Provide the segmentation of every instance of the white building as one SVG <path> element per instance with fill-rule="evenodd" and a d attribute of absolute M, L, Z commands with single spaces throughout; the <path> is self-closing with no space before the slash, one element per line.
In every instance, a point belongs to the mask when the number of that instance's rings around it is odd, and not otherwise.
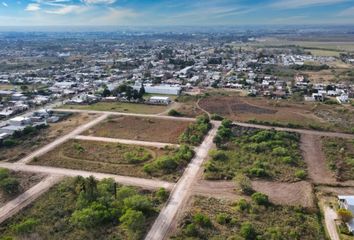
<path fill-rule="evenodd" d="M 178 85 L 158 85 L 148 84 L 144 84 L 145 91 L 146 93 L 155 94 L 160 94 L 175 95 L 179 95 L 181 92 L 182 88 Z M 137 81 L 133 87 L 135 90 L 139 91 L 141 87 L 141 83 Z"/>
<path fill-rule="evenodd" d="M 153 96 L 149 98 L 148 102 L 151 104 L 156 104 L 167 105 L 171 103 L 171 99 L 169 97 L 157 96 Z"/>
<path fill-rule="evenodd" d="M 350 196 L 340 195 L 338 196 L 340 207 L 345 209 L 351 211 L 354 216 L 354 196 Z M 352 219 L 347 223 L 346 223 L 350 232 L 354 233 L 354 219 Z"/>

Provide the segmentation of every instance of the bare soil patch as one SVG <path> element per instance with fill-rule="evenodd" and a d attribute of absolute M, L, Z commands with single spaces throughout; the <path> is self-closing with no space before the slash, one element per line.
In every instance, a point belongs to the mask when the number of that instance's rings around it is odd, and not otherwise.
<path fill-rule="evenodd" d="M 24 172 L 10 171 L 10 176 L 15 179 L 19 181 L 20 185 L 19 190 L 16 194 L 12 195 L 8 195 L 0 190 L 0 207 L 1 207 L 9 201 L 15 198 L 19 195 L 26 191 L 41 181 L 45 176 L 45 174 L 34 173 Z"/>
<path fill-rule="evenodd" d="M 94 114 L 74 114 L 59 122 L 49 124 L 49 127 L 40 130 L 36 136 L 28 138 L 23 141 L 18 145 L 13 147 L 0 147 L 0 161 L 16 161 L 28 155 L 34 151 L 42 147 L 60 137 L 65 135 L 69 133 L 79 126 L 88 122 L 94 119 L 98 115 Z"/>
<path fill-rule="evenodd" d="M 185 130 L 191 122 L 186 121 L 170 120 L 150 118 L 139 117 L 125 116 L 112 116 L 103 122 L 97 125 L 91 129 L 83 133 L 84 135 L 113 138 L 128 139 L 144 141 L 160 142 L 165 143 L 178 143 L 178 138 Z"/>

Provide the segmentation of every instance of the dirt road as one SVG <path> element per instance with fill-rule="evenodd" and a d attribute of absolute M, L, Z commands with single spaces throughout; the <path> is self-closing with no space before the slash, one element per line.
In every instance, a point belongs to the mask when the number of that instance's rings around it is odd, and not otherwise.
<path fill-rule="evenodd" d="M 18 161 L 17 163 L 24 164 L 25 164 L 29 162 L 35 157 L 37 157 L 44 154 L 58 146 L 68 140 L 81 133 L 85 131 L 102 121 L 107 118 L 108 114 L 104 114 L 90 122 L 84 125 L 80 126 L 70 133 L 64 136 L 59 138 L 45 146 Z"/>
<path fill-rule="evenodd" d="M 29 165 L 13 163 L 0 163 L 0 167 L 9 169 L 17 171 L 34 172 L 38 172 L 42 173 L 58 175 L 68 176 L 72 177 L 79 176 L 87 177 L 92 176 L 100 180 L 106 178 L 112 178 L 117 182 L 126 185 L 138 186 L 143 188 L 152 189 L 156 189 L 162 187 L 171 190 L 175 184 L 159 180 L 138 178 L 125 176 L 121 176 L 112 174 L 108 174 L 78 170 L 50 167 L 43 166 Z"/>
<path fill-rule="evenodd" d="M 11 217 L 17 213 L 36 199 L 42 194 L 45 192 L 55 184 L 59 182 L 62 177 L 58 175 L 54 175 L 47 177 L 43 180 L 25 192 L 20 195 L 16 198 L 10 201 L 0 208 L 0 223 Z"/>
<path fill-rule="evenodd" d="M 133 145 L 144 146 L 151 147 L 162 148 L 168 146 L 174 147 L 178 147 L 180 146 L 176 144 L 164 143 L 155 142 L 139 141 L 135 140 L 119 139 L 113 138 L 97 137 L 89 136 L 77 135 L 79 136 L 75 136 L 74 139 L 92 141 L 99 141 L 113 143 L 117 143 Z"/>
<path fill-rule="evenodd" d="M 340 240 L 340 238 L 337 231 L 335 220 L 337 217 L 337 215 L 335 211 L 329 207 L 328 206 L 324 206 L 324 215 L 326 227 L 328 234 L 331 240 Z"/>
<path fill-rule="evenodd" d="M 308 167 L 308 174 L 314 183 L 319 184 L 335 184 L 336 180 L 331 172 L 327 167 L 325 157 L 323 152 L 321 148 L 321 142 L 319 137 L 314 135 L 302 134 L 301 139 L 300 147 L 302 151 L 304 159 Z"/>
<path fill-rule="evenodd" d="M 161 240 L 167 238 L 171 226 L 176 220 L 177 212 L 182 209 L 187 200 L 190 195 L 193 184 L 196 179 L 198 173 L 204 160 L 208 156 L 208 152 L 213 145 L 213 139 L 219 126 L 218 124 L 214 124 L 212 129 L 211 129 L 201 145 L 196 149 L 196 154 L 186 169 L 183 175 L 175 186 L 172 191 L 169 199 L 165 207 L 161 211 L 158 217 L 147 235 L 145 239 L 148 240 Z"/>

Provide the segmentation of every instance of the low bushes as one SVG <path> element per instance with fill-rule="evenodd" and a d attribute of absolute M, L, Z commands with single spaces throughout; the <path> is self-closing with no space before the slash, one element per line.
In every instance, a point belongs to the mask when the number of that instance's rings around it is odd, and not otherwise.
<path fill-rule="evenodd" d="M 10 171 L 6 169 L 0 168 L 0 189 L 5 193 L 9 195 L 13 195 L 17 193 L 18 193 L 20 185 L 19 181 L 15 178 L 11 176 Z"/>
<path fill-rule="evenodd" d="M 199 144 L 203 141 L 204 137 L 208 132 L 211 128 L 211 125 L 210 120 L 207 115 L 202 115 L 197 117 L 196 121 L 188 126 L 188 127 L 185 131 L 180 137 L 179 139 L 182 144 L 186 144 L 195 146 Z"/>

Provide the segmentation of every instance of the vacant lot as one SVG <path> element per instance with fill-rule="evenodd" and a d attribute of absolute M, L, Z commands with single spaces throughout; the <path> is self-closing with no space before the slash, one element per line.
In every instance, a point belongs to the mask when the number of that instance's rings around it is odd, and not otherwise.
<path fill-rule="evenodd" d="M 39 130 L 35 135 L 25 136 L 18 140 L 18 144 L 16 146 L 8 147 L 0 147 L 0 161 L 16 161 L 24 157 L 37 149 L 42 147 L 56 139 L 69 133 L 79 126 L 88 122 L 94 119 L 98 115 L 92 114 L 74 114 L 57 123 L 49 124 L 49 127 L 45 128 Z"/>
<path fill-rule="evenodd" d="M 187 121 L 169 120 L 160 119 L 154 118 L 149 118 L 126 116 L 112 116 L 105 121 L 85 132 L 84 135 L 113 138 L 128 139 L 157 142 L 168 143 L 178 143 L 178 138 L 186 129 L 191 123 Z"/>
<path fill-rule="evenodd" d="M 318 129 L 345 132 L 352 132 L 354 128 L 354 111 L 351 109 L 337 105 L 328 105 L 316 103 L 299 103 L 288 100 L 274 100 L 263 98 L 242 97 L 222 95 L 212 95 L 202 99 L 199 104 L 206 111 L 224 116 L 232 120 L 246 122 L 252 122 L 270 125 L 274 125 L 312 129 Z"/>
<path fill-rule="evenodd" d="M 259 205 L 250 200 L 240 200 L 236 202 L 225 200 L 197 196 L 193 198 L 191 208 L 185 215 L 181 222 L 179 223 L 177 232 L 171 239 L 262 239 L 303 240 L 316 240 L 325 239 L 317 213 L 313 212 L 301 207 L 293 207 L 270 204 L 266 206 Z"/>
<path fill-rule="evenodd" d="M 161 113 L 167 110 L 168 106 L 147 105 L 145 104 L 126 103 L 116 102 L 100 102 L 95 104 L 87 105 L 64 105 L 59 108 L 68 109 L 76 109 L 85 110 L 102 111 L 121 112 L 130 113 L 153 114 L 156 114 Z"/>
<path fill-rule="evenodd" d="M 116 185 L 111 179 L 106 179 L 99 182 L 93 178 L 84 179 L 79 177 L 67 179 L 50 190 L 33 203 L 33 204 L 12 218 L 0 225 L 0 239 L 51 239 L 55 240 L 70 239 L 142 239 L 160 210 L 164 201 L 169 194 L 161 190 L 157 192 L 152 192 L 136 188 Z"/>
<path fill-rule="evenodd" d="M 176 150 L 172 148 L 164 148 L 162 149 L 150 147 L 144 147 L 128 145 L 116 143 L 97 142 L 93 141 L 73 140 L 69 140 L 60 146 L 44 155 L 34 159 L 30 164 L 59 167 L 107 173 L 145 178 L 157 177 L 165 180 L 176 181 L 183 171 L 184 164 L 178 165 L 176 164 L 174 171 L 168 172 L 159 171 L 160 169 L 150 172 L 145 169 L 146 165 L 150 166 L 155 163 L 160 161 L 168 157 L 174 156 Z"/>
<path fill-rule="evenodd" d="M 230 179 L 234 178 L 237 174 L 244 174 L 253 179 L 267 179 L 275 181 L 290 182 L 306 178 L 306 165 L 302 158 L 299 148 L 299 135 L 294 133 L 280 132 L 268 130 L 260 130 L 244 128 L 233 125 L 226 127 L 222 124 L 214 141 L 217 141 L 218 150 L 214 150 L 210 152 L 211 158 L 206 164 L 205 169 L 205 178 L 213 180 Z M 221 141 L 216 139 L 222 138 Z"/>
<path fill-rule="evenodd" d="M 0 186 L 1 184 L 0 193 L 0 207 L 1 207 L 7 202 L 13 199 L 33 186 L 39 182 L 43 179 L 44 175 L 40 174 L 31 173 L 23 172 L 18 172 L 12 171 L 5 169 L 0 168 Z M 16 191 L 10 193 L 6 191 L 6 189 L 10 190 L 15 189 Z M 14 181 L 16 185 L 16 186 L 13 185 Z M 6 182 L 8 184 L 3 184 Z M 8 185 L 12 184 L 12 186 Z"/>
<path fill-rule="evenodd" d="M 320 140 L 322 140 L 322 148 L 325 154 L 327 164 L 330 170 L 334 172 L 336 177 L 339 181 L 354 180 L 354 141 L 350 139 L 324 137 Z"/>

